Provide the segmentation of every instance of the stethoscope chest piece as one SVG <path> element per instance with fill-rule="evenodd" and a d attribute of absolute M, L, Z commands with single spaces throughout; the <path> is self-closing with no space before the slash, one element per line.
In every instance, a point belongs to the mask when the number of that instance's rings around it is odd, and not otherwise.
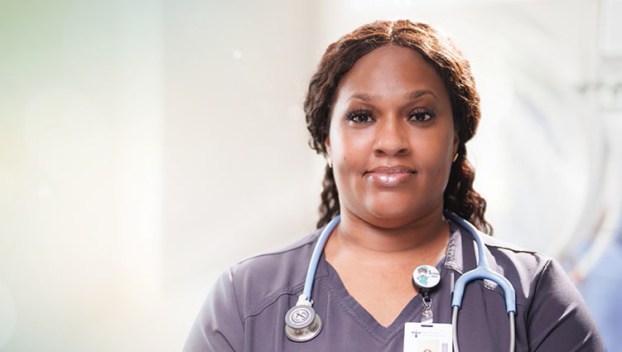
<path fill-rule="evenodd" d="M 295 342 L 306 342 L 316 337 L 320 332 L 322 328 L 322 324 L 321 320 L 309 303 L 303 302 L 305 303 L 300 303 L 289 309 L 285 317 L 285 333 L 288 338 Z"/>

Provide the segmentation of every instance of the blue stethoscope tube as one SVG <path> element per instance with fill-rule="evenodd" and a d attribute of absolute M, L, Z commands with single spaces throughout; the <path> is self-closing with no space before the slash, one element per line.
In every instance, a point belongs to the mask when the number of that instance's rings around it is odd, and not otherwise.
<path fill-rule="evenodd" d="M 513 286 L 507 279 L 498 273 L 490 269 L 487 258 L 484 252 L 484 245 L 482 244 L 479 232 L 471 223 L 453 213 L 446 211 L 445 216 L 466 230 L 473 238 L 476 244 L 478 257 L 478 263 L 476 268 L 464 274 L 455 281 L 451 306 L 459 308 L 461 307 L 464 292 L 466 284 L 477 279 L 486 279 L 494 282 L 501 286 L 504 292 L 507 313 L 516 313 L 515 294 Z"/>
<path fill-rule="evenodd" d="M 320 258 L 328 238 L 340 221 L 340 215 L 337 215 L 327 224 L 319 236 L 318 241 L 315 247 L 310 260 L 306 275 L 303 291 L 301 298 L 303 298 L 310 302 L 311 302 L 311 294 L 313 286 L 315 276 Z"/>
<path fill-rule="evenodd" d="M 445 216 L 455 223 L 466 230 L 472 237 L 476 244 L 478 259 L 476 268 L 465 273 L 458 278 L 454 284 L 453 295 L 451 304 L 452 308 L 452 320 L 454 348 L 455 352 L 459 352 L 457 333 L 457 326 L 458 312 L 461 307 L 465 288 L 469 282 L 480 279 L 489 280 L 496 283 L 503 289 L 506 308 L 509 317 L 510 329 L 510 347 L 509 351 L 513 352 L 515 348 L 515 329 L 516 297 L 514 287 L 507 278 L 492 270 L 489 266 L 487 258 L 484 252 L 484 246 L 481 240 L 479 231 L 471 223 L 459 216 L 446 210 Z"/>
<path fill-rule="evenodd" d="M 496 283 L 503 289 L 506 307 L 510 323 L 510 352 L 514 352 L 515 344 L 515 317 L 516 310 L 515 291 L 511 283 L 504 277 L 490 268 L 484 250 L 484 246 L 481 240 L 479 231 L 470 223 L 454 213 L 446 211 L 445 216 L 468 232 L 476 243 L 478 259 L 476 268 L 464 274 L 455 281 L 451 305 L 453 309 L 452 318 L 454 350 L 459 352 L 457 337 L 457 322 L 458 312 L 461 306 L 466 285 L 472 281 L 480 279 L 488 280 Z M 312 253 L 307 271 L 303 291 L 299 297 L 297 304 L 288 311 L 285 320 L 286 324 L 285 331 L 288 338 L 297 342 L 304 342 L 312 339 L 319 334 L 322 324 L 312 307 L 313 303 L 311 295 L 316 272 L 324 247 L 328 238 L 340 221 L 340 216 L 338 215 L 325 226 Z"/>

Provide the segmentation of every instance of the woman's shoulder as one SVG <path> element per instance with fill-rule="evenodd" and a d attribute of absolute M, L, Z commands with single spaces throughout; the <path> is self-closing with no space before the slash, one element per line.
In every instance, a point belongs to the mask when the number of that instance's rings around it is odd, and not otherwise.
<path fill-rule="evenodd" d="M 506 241 L 490 236 L 486 236 L 482 238 L 490 254 L 491 264 L 494 270 L 499 272 L 509 279 L 515 287 L 517 295 L 517 303 L 529 301 L 539 292 L 541 293 L 554 291 L 557 288 L 550 285 L 553 282 L 557 283 L 558 293 L 572 295 L 573 297 L 577 295 L 576 289 L 571 281 L 562 265 L 553 257 L 534 250 L 526 249 Z"/>
<path fill-rule="evenodd" d="M 552 257 L 535 250 L 526 248 L 511 242 L 491 236 L 486 235 L 481 237 L 483 242 L 490 253 L 497 263 L 502 266 L 504 263 L 527 268 L 538 269 L 536 268 L 542 269 L 551 262 L 556 260 Z"/>
<path fill-rule="evenodd" d="M 254 307 L 265 305 L 281 296 L 298 294 L 303 288 L 308 262 L 319 234 L 318 230 L 279 250 L 254 256 L 232 265 L 226 274 L 227 278 L 241 304 L 245 305 L 252 311 Z"/>
<path fill-rule="evenodd" d="M 523 312 L 525 323 L 528 327 L 528 334 L 531 346 L 538 346 L 543 350 L 575 350 L 604 351 L 605 347 L 587 307 L 575 285 L 572 281 L 559 261 L 552 257 L 532 250 L 531 251 L 487 235 L 484 241 L 495 263 L 494 269 L 502 274 L 511 281 L 515 289 L 518 313 Z"/>
<path fill-rule="evenodd" d="M 319 234 L 317 230 L 282 248 L 277 250 L 256 255 L 243 260 L 231 266 L 231 270 L 237 275 L 257 275 L 266 271 L 273 273 L 275 270 L 280 272 L 291 269 L 301 263 L 301 256 L 310 257 Z"/>

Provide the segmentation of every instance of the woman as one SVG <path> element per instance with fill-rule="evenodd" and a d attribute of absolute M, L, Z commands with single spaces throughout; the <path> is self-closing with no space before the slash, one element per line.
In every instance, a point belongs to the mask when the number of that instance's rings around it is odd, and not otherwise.
<path fill-rule="evenodd" d="M 313 148 L 327 159 L 318 230 L 284 250 L 248 259 L 234 266 L 217 281 L 197 319 L 186 344 L 185 351 L 386 351 L 423 350 L 424 341 L 438 347 L 451 345 L 451 298 L 453 285 L 463 273 L 476 267 L 475 244 L 463 227 L 445 217 L 448 211 L 470 221 L 483 232 L 493 232 L 484 217 L 486 202 L 473 188 L 474 171 L 467 160 L 465 144 L 474 135 L 480 118 L 479 101 L 468 63 L 451 43 L 426 24 L 398 21 L 373 23 L 361 27 L 329 46 L 312 78 L 304 107 Z M 556 261 L 484 236 L 485 254 L 494 270 L 506 276 L 516 291 L 516 351 L 604 351 L 604 346 L 581 298 Z M 467 287 L 456 326 L 457 340 L 452 343 L 464 351 L 507 351 L 510 345 L 510 328 L 502 289 L 496 284 L 478 279 Z M 341 219 L 330 232 L 316 270 L 311 296 L 298 301 L 312 252 L 322 228 L 339 214 Z M 321 322 L 313 325 L 315 333 L 308 335 L 307 330 L 286 328 L 285 317 L 292 321 L 291 308 L 298 304 L 308 307 L 310 298 Z M 430 290 L 413 284 L 413 269 L 429 264 L 440 272 L 440 283 Z M 314 313 L 305 311 L 292 318 L 307 318 Z M 431 333 L 422 330 L 422 322 L 436 329 Z"/>

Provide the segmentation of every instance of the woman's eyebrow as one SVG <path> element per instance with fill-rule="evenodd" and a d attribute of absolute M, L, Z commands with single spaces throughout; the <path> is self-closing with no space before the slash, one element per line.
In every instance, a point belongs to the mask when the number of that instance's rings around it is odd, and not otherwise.
<path fill-rule="evenodd" d="M 375 98 L 372 95 L 364 93 L 354 93 L 350 97 L 349 96 L 347 100 L 351 100 L 356 99 L 362 100 L 367 102 L 372 100 Z"/>
<path fill-rule="evenodd" d="M 437 99 L 437 97 L 432 90 L 426 89 L 420 89 L 405 93 L 405 97 L 409 100 L 415 100 L 425 95 L 430 95 Z M 351 100 L 356 99 L 361 100 L 367 102 L 374 100 L 377 96 L 364 93 L 355 93 L 349 96 L 347 100 Z"/>
<path fill-rule="evenodd" d="M 437 98 L 437 97 L 432 90 L 424 89 L 420 89 L 422 90 L 417 90 L 407 93 L 406 96 L 409 99 L 414 100 L 419 98 L 425 95 L 432 95 L 436 100 Z"/>

